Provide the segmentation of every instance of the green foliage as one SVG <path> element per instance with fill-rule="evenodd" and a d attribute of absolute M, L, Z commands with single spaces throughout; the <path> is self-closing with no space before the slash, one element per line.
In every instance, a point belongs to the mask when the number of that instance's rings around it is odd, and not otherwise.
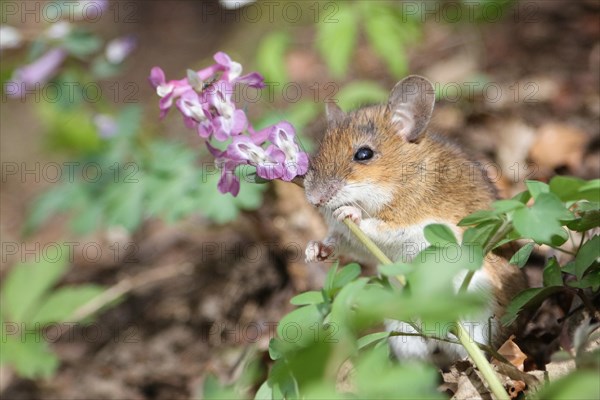
<path fill-rule="evenodd" d="M 12 366 L 22 376 L 31 378 L 51 376 L 58 366 L 58 360 L 55 354 L 51 352 L 42 333 L 43 326 L 63 322 L 72 322 L 74 312 L 80 307 L 93 299 L 103 292 L 103 288 L 96 285 L 88 285 L 68 286 L 52 289 L 65 274 L 68 267 L 69 252 L 66 247 L 57 247 L 56 254 L 45 254 L 39 262 L 17 264 L 11 269 L 2 286 L 0 316 L 2 343 L 2 350 L 0 354 L 0 363 Z"/>
<path fill-rule="evenodd" d="M 279 323 L 276 337 L 270 342 L 269 353 L 274 362 L 267 381 L 261 386 L 256 398 L 349 398 L 348 394 L 337 392 L 336 384 L 341 366 L 349 359 L 354 369 L 351 383 L 353 398 L 440 398 L 435 390 L 436 372 L 423 363 L 398 363 L 390 359 L 387 341 L 390 336 L 402 332 L 384 332 L 381 328 L 384 320 L 393 319 L 408 322 L 418 321 L 425 324 L 453 322 L 465 315 L 474 315 L 482 310 L 484 300 L 476 293 L 455 293 L 453 281 L 458 273 L 465 270 L 475 271 L 483 265 L 483 249 L 489 250 L 501 243 L 524 238 L 527 242 L 510 261 L 523 268 L 537 243 L 559 246 L 553 238 L 567 232 L 567 224 L 598 208 L 589 183 L 562 177 L 559 182 L 551 181 L 549 185 L 532 181 L 527 183 L 528 190 L 513 199 L 495 202 L 491 210 L 480 211 L 464 219 L 460 225 L 470 226 L 459 244 L 451 229 L 444 225 L 435 224 L 427 226 L 424 231 L 425 237 L 432 245 L 416 256 L 412 262 L 378 266 L 378 276 L 362 277 L 359 264 L 349 264 L 342 268 L 335 264 L 330 268 L 321 290 L 302 293 L 292 298 L 291 303 L 299 307 L 285 316 Z M 511 301 L 502 320 L 506 324 L 512 323 L 523 311 L 536 307 L 550 295 L 567 290 L 577 290 L 573 283 L 593 289 L 600 281 L 592 282 L 590 278 L 598 276 L 600 236 L 588 236 L 572 261 L 561 266 L 556 258 L 549 259 L 544 269 L 544 287 L 526 289 Z M 594 364 L 592 356 L 583 349 L 593 338 L 593 325 L 576 335 L 577 366 L 585 369 Z M 543 393 L 571 396 L 571 380 L 587 385 L 585 390 L 592 389 L 585 377 L 588 372 L 576 373 L 545 388 Z M 406 277 L 406 290 L 399 289 L 394 278 L 400 275 Z M 534 228 L 515 221 L 520 218 L 527 220 Z"/>
<path fill-rule="evenodd" d="M 245 175 L 241 176 L 241 189 L 238 197 L 224 196 L 216 188 L 221 174 L 212 163 L 199 166 L 199 156 L 188 147 L 172 141 L 154 139 L 148 142 L 138 134 L 141 120 L 141 108 L 134 106 L 123 108 L 117 119 L 118 132 L 112 137 L 105 140 L 101 150 L 76 163 L 71 174 L 64 174 L 62 181 L 36 199 L 25 226 L 26 232 L 31 232 L 57 213 L 70 212 L 70 226 L 76 233 L 88 233 L 102 226 L 122 226 L 131 231 L 136 230 L 145 218 L 158 217 L 173 222 L 194 213 L 200 213 L 216 223 L 226 223 L 236 218 L 241 210 L 253 210 L 261 205 L 265 186 L 251 184 Z M 249 172 L 243 169 L 239 174 Z"/>
<path fill-rule="evenodd" d="M 358 31 L 358 16 L 356 8 L 353 4 L 344 2 L 337 3 L 339 8 L 335 16 L 335 20 L 324 19 L 317 27 L 317 35 L 316 42 L 317 48 L 330 70 L 333 76 L 339 78 L 346 74 L 351 57 L 355 49 Z"/>

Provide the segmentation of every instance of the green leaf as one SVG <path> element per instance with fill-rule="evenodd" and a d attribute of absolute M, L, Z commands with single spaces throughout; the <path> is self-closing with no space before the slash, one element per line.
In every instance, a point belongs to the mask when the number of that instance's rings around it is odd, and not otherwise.
<path fill-rule="evenodd" d="M 508 200 L 501 200 L 495 201 L 492 205 L 492 207 L 496 213 L 507 213 L 511 211 L 525 207 L 525 205 L 519 201 L 510 199 Z"/>
<path fill-rule="evenodd" d="M 534 200 L 537 200 L 538 196 L 543 193 L 548 193 L 550 192 L 550 188 L 548 184 L 542 182 L 530 180 L 526 180 L 525 183 Z"/>
<path fill-rule="evenodd" d="M 241 399 L 242 397 L 236 392 L 232 386 L 222 385 L 219 381 L 214 375 L 209 373 L 206 376 L 203 383 L 203 389 L 202 398 L 206 400 L 230 400 Z"/>
<path fill-rule="evenodd" d="M 322 326 L 324 315 L 319 306 L 313 304 L 302 307 L 289 313 L 281 319 L 277 327 L 277 334 L 283 341 L 298 347 L 305 347 L 315 340 L 316 327 Z M 313 327 L 312 331 L 309 327 Z"/>
<path fill-rule="evenodd" d="M 518 315 L 523 309 L 535 307 L 542 303 L 547 297 L 564 289 L 562 285 L 560 286 L 552 286 L 540 288 L 532 288 L 524 290 L 514 297 L 507 307 L 505 315 L 500 319 L 503 325 L 508 326 L 512 324 L 516 319 Z"/>
<path fill-rule="evenodd" d="M 80 30 L 75 30 L 67 36 L 62 43 L 62 45 L 68 52 L 77 57 L 83 58 L 99 50 L 102 43 L 101 39 L 87 32 Z"/>
<path fill-rule="evenodd" d="M 523 268 L 527 262 L 535 246 L 535 242 L 529 242 L 519 249 L 511 258 L 509 262 L 511 264 L 518 266 L 519 268 Z"/>
<path fill-rule="evenodd" d="M 317 35 L 316 42 L 317 48 L 331 71 L 332 75 L 338 78 L 344 76 L 347 72 L 351 56 L 355 49 L 358 30 L 358 20 L 353 5 L 345 3 L 336 3 L 339 8 L 335 16 L 336 22 L 325 19 L 317 25 Z"/>
<path fill-rule="evenodd" d="M 303 305 L 320 304 L 325 302 L 322 291 L 308 291 L 295 296 L 290 300 L 291 304 L 300 306 Z"/>
<path fill-rule="evenodd" d="M 37 335 L 32 332 L 26 334 L 22 332 L 16 337 L 10 335 L 6 336 L 5 330 L 5 322 L 2 322 L 2 336 L 3 340 L 0 358 L 2 365 L 7 364 L 12 366 L 20 376 L 30 378 L 50 378 L 55 372 L 59 365 L 59 361 L 55 354 L 49 349 L 45 340 L 42 340 L 42 334 L 40 331 Z"/>
<path fill-rule="evenodd" d="M 495 213 L 489 210 L 481 210 L 475 212 L 464 218 L 458 223 L 458 226 L 466 226 L 475 225 L 483 222 L 492 221 L 499 221 L 500 219 Z"/>
<path fill-rule="evenodd" d="M 31 320 L 42 325 L 59 322 L 71 322 L 66 319 L 72 316 L 73 312 L 83 305 L 99 295 L 105 290 L 102 287 L 94 285 L 80 285 L 60 288 L 51 293 L 44 301 L 34 314 Z"/>
<path fill-rule="evenodd" d="M 545 287 L 556 286 L 562 286 L 563 284 L 560 265 L 559 266 L 558 262 L 555 257 L 549 259 L 543 271 L 543 283 Z"/>
<path fill-rule="evenodd" d="M 570 400 L 575 399 L 596 399 L 600 398 L 600 386 L 598 383 L 598 378 L 597 371 L 581 370 L 575 370 L 568 375 L 552 382 L 551 382 L 534 395 L 536 399 Z"/>
<path fill-rule="evenodd" d="M 579 195 L 579 190 L 583 184 L 585 184 L 584 180 L 578 178 L 562 176 L 556 176 L 552 178 L 549 184 L 549 188 L 551 192 L 558 196 L 560 200 L 564 202 L 576 200 L 580 200 Z"/>
<path fill-rule="evenodd" d="M 468 244 L 478 244 L 482 246 L 486 245 L 492 238 L 493 236 L 500 227 L 503 221 L 499 219 L 495 219 L 493 220 L 487 220 L 478 224 L 477 226 L 469 228 L 466 230 L 463 236 L 463 243 Z"/>
<path fill-rule="evenodd" d="M 531 193 L 527 190 L 522 192 L 521 192 L 516 195 L 511 198 L 524 204 L 527 204 L 530 199 L 532 198 Z"/>
<path fill-rule="evenodd" d="M 370 4 L 370 7 L 363 7 L 365 29 L 369 42 L 379 57 L 383 59 L 391 73 L 398 78 L 407 74 L 408 70 L 408 63 L 403 35 L 404 27 L 410 23 L 407 21 L 400 22 L 390 11 L 390 7 L 386 6 L 380 6 L 376 4 Z"/>
<path fill-rule="evenodd" d="M 388 97 L 388 91 L 375 82 L 367 81 L 356 81 L 346 85 L 337 93 L 336 97 L 339 101 L 338 105 L 343 109 L 352 109 L 369 104 L 381 103 Z"/>
<path fill-rule="evenodd" d="M 369 334 L 358 339 L 357 344 L 359 349 L 362 349 L 374 343 L 376 343 L 385 340 L 390 337 L 390 332 L 377 332 L 375 333 Z"/>
<path fill-rule="evenodd" d="M 335 277 L 337 273 L 339 265 L 339 261 L 336 261 L 329 270 L 326 276 L 323 289 L 329 296 L 331 298 L 333 297 L 332 292 L 334 287 L 334 283 Z"/>
<path fill-rule="evenodd" d="M 567 281 L 568 286 L 583 289 L 591 288 L 592 291 L 597 292 L 600 288 L 600 268 L 599 270 L 590 272 L 584 277 L 577 281 Z"/>
<path fill-rule="evenodd" d="M 591 239 L 585 242 L 579 251 L 574 261 L 570 262 L 564 267 L 563 271 L 575 275 L 578 280 L 581 279 L 589 267 L 595 262 L 600 262 L 600 235 L 596 235 Z"/>
<path fill-rule="evenodd" d="M 269 381 L 268 380 L 264 382 L 263 382 L 257 391 L 255 395 L 254 400 L 272 400 L 274 397 L 273 388 L 269 385 Z"/>
<path fill-rule="evenodd" d="M 516 210 L 513 217 L 513 223 L 516 230 L 524 237 L 533 239 L 536 243 L 553 245 L 555 246 L 563 243 L 569 238 L 566 232 L 562 227 L 561 220 L 570 218 L 572 215 L 554 194 L 540 192 L 534 204 L 531 208 L 524 208 Z"/>
<path fill-rule="evenodd" d="M 31 314 L 39 305 L 40 301 L 44 295 L 63 275 L 66 271 L 68 266 L 69 253 L 66 247 L 61 246 L 57 247 L 56 255 L 45 252 L 37 256 L 40 258 L 39 262 L 31 264 L 17 264 L 10 271 L 2 287 L 2 312 L 8 314 L 8 320 L 12 322 L 32 322 L 30 318 Z"/>
<path fill-rule="evenodd" d="M 574 211 L 578 217 L 578 218 L 574 220 L 567 223 L 567 227 L 572 230 L 579 232 L 584 232 L 595 228 L 600 227 L 600 211 L 598 203 L 577 203 Z"/>
<path fill-rule="evenodd" d="M 414 268 L 412 265 L 399 262 L 393 264 L 383 265 L 379 265 L 378 268 L 379 273 L 385 276 L 391 277 L 395 277 L 399 275 L 405 275 L 411 272 Z"/>
<path fill-rule="evenodd" d="M 351 263 L 343 267 L 336 275 L 334 279 L 333 288 L 341 288 L 355 279 L 360 276 L 361 270 L 360 265 L 355 263 Z"/>
<path fill-rule="evenodd" d="M 436 390 L 438 374 L 436 369 L 423 363 L 409 362 L 395 363 L 389 358 L 386 347 L 381 347 L 365 353 L 357 360 L 355 373 L 356 389 L 356 397 L 366 399 L 380 399 L 384 398 L 405 399 L 442 399 L 443 395 Z"/>
<path fill-rule="evenodd" d="M 264 38 L 260 42 L 256 51 L 257 69 L 263 74 L 266 82 L 276 82 L 282 84 L 288 82 L 288 76 L 286 71 L 285 54 L 290 42 L 290 35 L 286 32 L 277 30 L 270 33 Z"/>
<path fill-rule="evenodd" d="M 430 244 L 438 247 L 442 247 L 447 244 L 457 244 L 456 238 L 453 232 L 447 225 L 441 224 L 428 224 L 424 229 L 424 235 L 426 239 Z"/>

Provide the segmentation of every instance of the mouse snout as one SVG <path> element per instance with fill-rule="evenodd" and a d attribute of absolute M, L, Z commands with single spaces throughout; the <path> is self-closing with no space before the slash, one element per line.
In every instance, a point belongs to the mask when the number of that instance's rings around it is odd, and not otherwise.
<path fill-rule="evenodd" d="M 335 181 L 312 188 L 312 190 L 307 190 L 306 193 L 308 201 L 315 207 L 319 207 L 323 206 L 329 202 L 335 195 L 341 187 L 341 182 Z"/>

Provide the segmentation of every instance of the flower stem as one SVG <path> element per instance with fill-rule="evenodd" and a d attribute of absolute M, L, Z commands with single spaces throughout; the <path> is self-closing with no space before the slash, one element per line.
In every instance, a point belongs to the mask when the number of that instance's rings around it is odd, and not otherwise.
<path fill-rule="evenodd" d="M 501 400 L 509 400 L 509 397 L 498 377 L 482 351 L 472 339 L 459 321 L 456 324 L 455 335 L 466 350 L 473 362 L 477 367 L 487 382 L 496 399 Z M 392 262 L 371 239 L 367 237 L 361 229 L 350 219 L 346 218 L 344 222 L 361 243 L 384 265 L 392 264 Z M 399 274 L 398 278 L 404 287 L 406 283 L 405 277 Z"/>
<path fill-rule="evenodd" d="M 347 217 L 344 222 L 350 230 L 359 240 L 377 259 L 380 263 L 384 265 L 388 265 L 393 263 L 370 238 L 366 236 L 362 230 L 351 220 Z M 402 275 L 397 275 L 396 277 L 399 281 L 402 286 L 406 286 L 406 278 Z"/>

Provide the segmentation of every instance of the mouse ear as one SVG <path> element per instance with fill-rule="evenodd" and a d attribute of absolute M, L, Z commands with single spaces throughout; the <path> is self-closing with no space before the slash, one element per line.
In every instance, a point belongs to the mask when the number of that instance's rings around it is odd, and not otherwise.
<path fill-rule="evenodd" d="M 342 121 L 346 118 L 346 115 L 336 103 L 332 102 L 326 102 L 326 110 L 327 122 L 329 129 L 340 125 Z"/>
<path fill-rule="evenodd" d="M 431 117 L 435 101 L 435 95 L 433 86 L 430 81 L 423 77 L 415 75 L 411 75 L 396 84 L 390 94 L 388 105 L 388 114 L 391 121 L 401 136 L 408 142 L 418 142 L 425 131 Z"/>

